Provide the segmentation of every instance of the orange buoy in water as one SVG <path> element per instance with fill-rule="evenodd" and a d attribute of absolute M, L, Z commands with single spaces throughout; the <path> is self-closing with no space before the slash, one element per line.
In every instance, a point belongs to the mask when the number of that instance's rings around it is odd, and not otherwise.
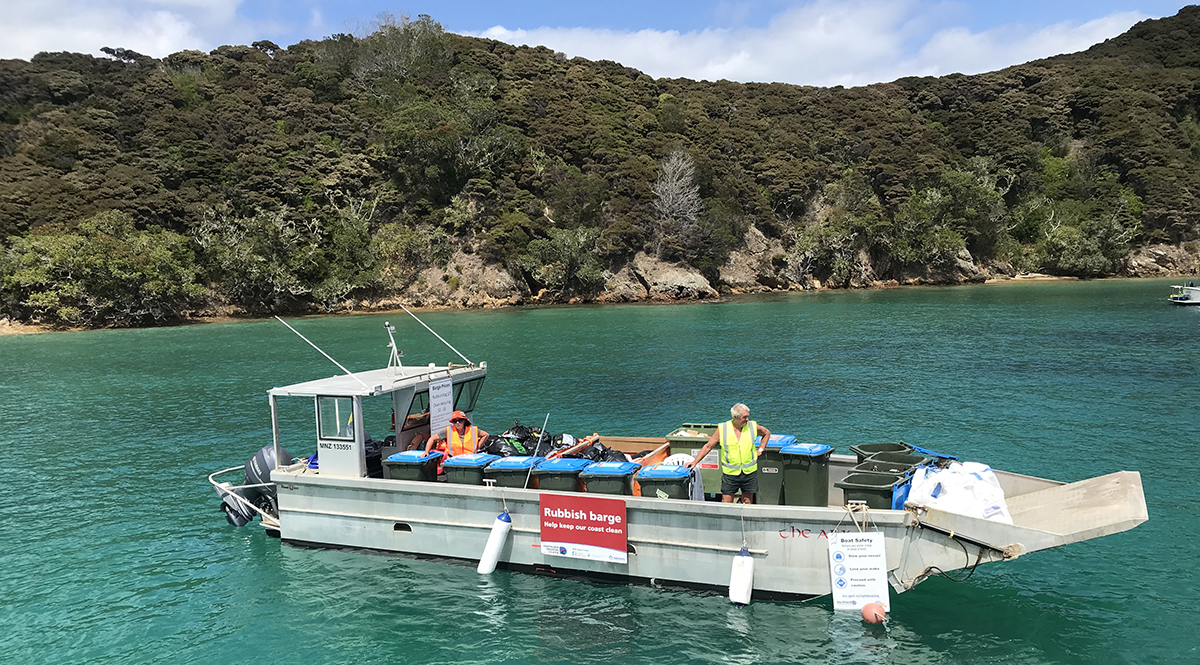
<path fill-rule="evenodd" d="M 886 614 L 883 606 L 879 603 L 869 603 L 862 608 L 862 616 L 865 621 L 872 624 L 878 624 L 884 622 L 886 618 Z"/>

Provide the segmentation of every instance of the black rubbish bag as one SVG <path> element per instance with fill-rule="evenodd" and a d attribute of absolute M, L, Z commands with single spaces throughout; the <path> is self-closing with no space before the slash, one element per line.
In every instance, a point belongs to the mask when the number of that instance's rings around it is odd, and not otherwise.
<path fill-rule="evenodd" d="M 551 439 L 547 437 L 533 447 L 533 456 L 545 457 L 555 450 Z"/>
<path fill-rule="evenodd" d="M 512 440 L 504 439 L 502 443 L 498 446 L 497 450 L 493 453 L 504 457 L 524 455 L 526 454 L 524 450 L 520 449 L 514 444 Z"/>
<path fill-rule="evenodd" d="M 529 437 L 531 433 L 531 428 L 521 425 L 519 421 L 516 421 L 513 427 L 500 434 L 501 437 L 523 441 Z"/>
<path fill-rule="evenodd" d="M 500 447 L 506 440 L 499 436 L 490 436 L 484 444 L 478 448 L 478 453 L 499 455 L 498 451 Z"/>
<path fill-rule="evenodd" d="M 594 461 L 600 461 L 603 454 L 603 447 L 599 444 L 592 444 L 566 456 L 566 457 L 588 459 Z"/>
<path fill-rule="evenodd" d="M 629 461 L 625 454 L 623 452 L 609 448 L 604 451 L 601 455 L 601 461 L 610 462 L 624 462 Z"/>

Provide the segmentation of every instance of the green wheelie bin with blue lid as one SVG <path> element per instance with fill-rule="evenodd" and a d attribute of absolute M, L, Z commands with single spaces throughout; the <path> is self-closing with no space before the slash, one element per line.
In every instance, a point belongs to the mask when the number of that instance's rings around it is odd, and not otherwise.
<path fill-rule="evenodd" d="M 589 465 L 578 476 L 584 481 L 586 492 L 593 493 L 633 496 L 633 476 L 642 466 L 632 462 L 599 462 Z"/>
<path fill-rule="evenodd" d="M 447 476 L 447 482 L 458 484 L 483 485 L 484 470 L 487 466 L 500 458 L 499 455 L 480 453 L 453 456 L 441 464 Z"/>
<path fill-rule="evenodd" d="M 488 465 L 484 470 L 485 477 L 494 479 L 498 487 L 524 488 L 537 489 L 537 477 L 532 475 L 532 469 L 545 460 L 542 456 L 511 456 L 502 458 Z"/>
<path fill-rule="evenodd" d="M 383 463 L 388 469 L 391 480 L 435 481 L 437 476 L 437 466 L 443 455 L 440 451 L 409 450 L 396 453 L 385 459 Z"/>
<path fill-rule="evenodd" d="M 642 497 L 668 499 L 690 499 L 691 470 L 687 466 L 679 465 L 657 464 L 652 466 L 646 467 L 637 472 L 635 479 L 640 485 Z"/>
<path fill-rule="evenodd" d="M 758 476 L 759 490 L 756 496 L 756 503 L 762 505 L 785 505 L 783 499 L 783 459 L 781 453 L 782 448 L 795 443 L 795 436 L 786 434 L 772 434 L 762 455 L 758 457 Z M 760 445 L 762 437 L 755 437 L 755 446 Z"/>
<path fill-rule="evenodd" d="M 786 505 L 799 506 L 829 506 L 829 471 L 828 462 L 833 450 L 832 446 L 824 444 L 804 443 L 794 443 L 779 450 L 783 461 L 783 494 Z"/>
<path fill-rule="evenodd" d="M 543 461 L 534 468 L 533 473 L 538 479 L 538 488 L 544 490 L 566 492 L 579 492 L 579 473 L 595 462 L 585 458 L 557 458 Z"/>

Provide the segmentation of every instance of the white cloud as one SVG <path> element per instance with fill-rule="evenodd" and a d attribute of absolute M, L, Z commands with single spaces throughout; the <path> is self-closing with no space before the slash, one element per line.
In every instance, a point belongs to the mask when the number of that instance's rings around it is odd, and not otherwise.
<path fill-rule="evenodd" d="M 853 85 L 892 80 L 904 75 L 939 75 L 954 72 L 977 73 L 1063 52 L 1076 51 L 1121 32 L 1144 16 L 1134 12 L 1117 13 L 1081 24 L 1063 23 L 1047 26 L 1010 25 L 976 32 L 949 24 L 964 17 L 964 6 L 950 0 L 811 0 L 778 13 L 765 27 L 745 27 L 752 3 L 748 0 L 723 0 L 713 11 L 727 27 L 688 32 L 651 30 L 619 31 L 584 28 L 546 28 L 511 30 L 497 25 L 479 35 L 519 44 L 539 44 L 584 58 L 613 60 L 659 77 L 684 77 L 709 80 L 776 81 L 816 85 Z M 319 36 L 329 30 L 320 6 L 308 5 L 281 21 L 247 19 L 244 15 L 245 0 L 0 0 L 0 14 L 4 19 L 0 58 L 29 58 L 40 51 L 73 51 L 97 54 L 102 46 L 122 47 L 157 57 L 185 49 L 209 50 L 219 44 L 246 44 L 261 38 L 279 38 L 300 31 L 299 38 Z"/>
<path fill-rule="evenodd" d="M 1136 12 L 1121 12 L 1078 25 L 1059 23 L 1031 32 L 1012 27 L 1004 27 L 974 34 L 962 28 L 946 29 L 935 34 L 922 48 L 911 64 L 935 75 L 957 72 L 974 73 L 993 70 L 1054 55 L 1079 51 L 1123 32 L 1146 16 Z"/>
<path fill-rule="evenodd" d="M 1118 13 L 1080 25 L 1061 23 L 1046 27 L 1005 26 L 976 33 L 961 27 L 938 28 L 941 7 L 912 0 L 818 0 L 781 12 L 764 28 L 713 29 L 691 32 L 645 30 L 633 32 L 579 28 L 543 28 L 513 31 L 498 25 L 478 35 L 515 44 L 540 45 L 590 59 L 614 60 L 657 77 L 682 77 L 707 80 L 774 81 L 813 85 L 860 85 L 912 75 L 938 75 L 955 72 L 979 73 L 1057 54 L 1081 50 L 1120 33 L 1145 16 L 1135 12 Z"/>
<path fill-rule="evenodd" d="M 157 57 L 188 48 L 207 50 L 214 43 L 238 43 L 239 38 L 251 38 L 250 25 L 238 17 L 237 10 L 243 0 L 0 0 L 0 15 L 4 15 L 3 37 L 0 41 L 0 58 L 29 58 L 41 51 L 70 51 L 97 54 L 102 46 L 121 47 Z"/>

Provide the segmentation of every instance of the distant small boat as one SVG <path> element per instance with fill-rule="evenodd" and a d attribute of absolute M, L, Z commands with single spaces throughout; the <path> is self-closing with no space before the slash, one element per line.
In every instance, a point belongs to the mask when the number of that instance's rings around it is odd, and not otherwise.
<path fill-rule="evenodd" d="M 1200 305 L 1200 287 L 1196 287 L 1192 281 L 1187 286 L 1179 285 L 1172 285 L 1176 292 L 1169 296 L 1169 301 L 1174 304 L 1179 305 Z"/>

